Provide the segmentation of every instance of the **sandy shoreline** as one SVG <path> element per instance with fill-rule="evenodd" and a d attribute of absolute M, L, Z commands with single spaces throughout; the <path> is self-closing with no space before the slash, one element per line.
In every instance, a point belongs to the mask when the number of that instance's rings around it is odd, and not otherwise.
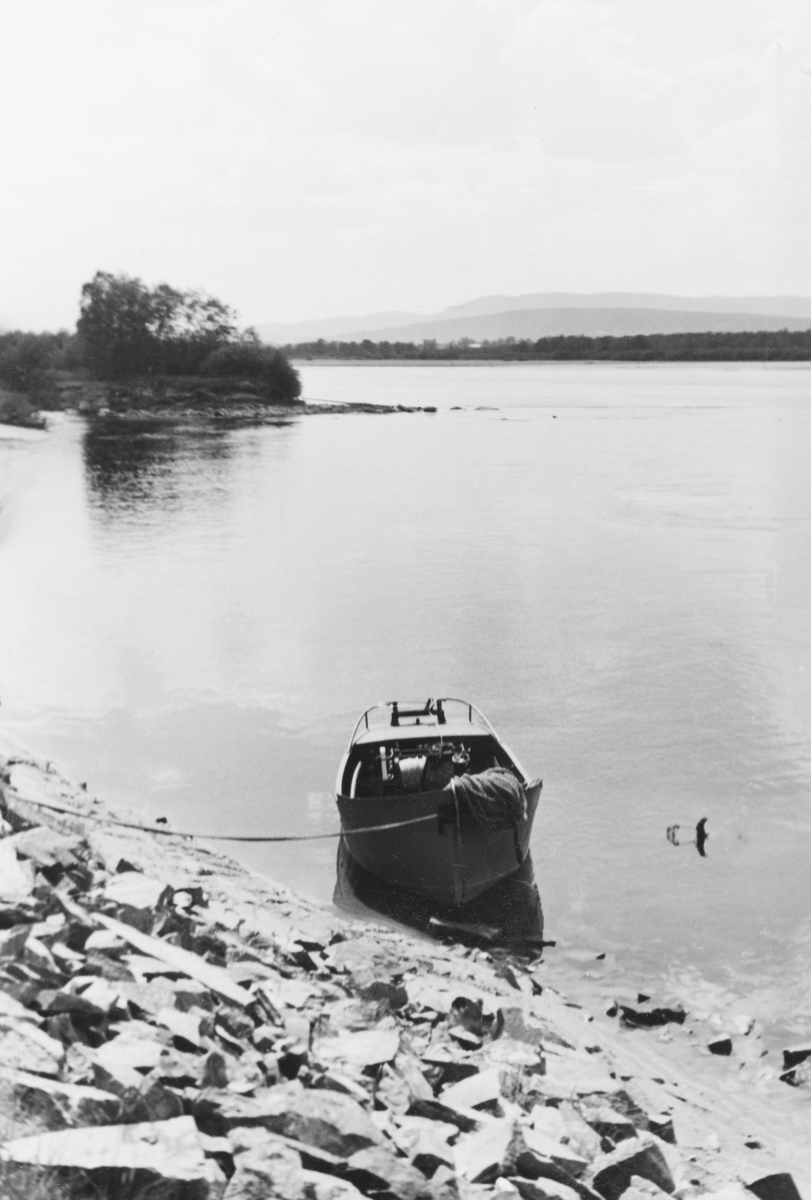
<path fill-rule="evenodd" d="M 578 971 L 555 954 L 539 964 L 506 962 L 481 950 L 447 946 L 379 924 L 347 919 L 257 875 L 201 843 L 111 827 L 107 806 L 39 761 L 7 752 L 2 767 L 4 806 L 11 830 L 37 826 L 69 840 L 85 872 L 55 887 L 98 920 L 135 922 L 163 953 L 155 903 L 138 913 L 109 901 L 121 884 L 154 880 L 171 896 L 193 897 L 176 921 L 191 948 L 215 944 L 229 987 L 250 988 L 249 1013 L 260 989 L 276 998 L 260 1032 L 244 1020 L 197 1035 L 196 1056 L 221 1054 L 227 1065 L 217 1087 L 204 1078 L 173 1089 L 156 1067 L 136 1082 L 173 1093 L 175 1119 L 198 1118 L 203 1096 L 228 1142 L 199 1153 L 208 1163 L 207 1194 L 237 1196 L 237 1183 L 256 1171 L 267 1182 L 281 1153 L 290 1171 L 278 1194 L 327 1200 L 327 1184 L 372 1195 L 485 1197 L 495 1189 L 530 1199 L 613 1199 L 629 1186 L 622 1163 L 628 1160 L 647 1194 L 702 1196 L 789 1171 L 801 1194 L 811 1198 L 811 1087 L 781 1081 L 782 1064 L 765 1055 L 756 1022 L 737 1012 L 662 1014 L 660 998 L 644 1001 L 618 984 L 617 1005 L 603 1002 L 600 959 Z M 378 1174 L 401 1173 L 383 1194 L 344 1150 L 317 1163 L 324 1139 L 298 1118 L 279 1115 L 289 1093 L 291 1108 L 336 1094 L 374 1126 Z M 55 1078 L 76 1087 L 98 1087 L 105 1077 L 93 1055 L 113 1065 L 113 1051 L 70 1046 Z M 127 1027 L 120 998 L 112 1000 L 116 1031 L 105 1028 L 104 1043 L 116 1048 L 129 1028 L 166 1035 L 169 1016 L 130 1004 Z M 57 903 L 51 943 L 42 931 L 18 957 L 35 974 L 41 942 L 56 962 L 61 928 Z M 18 864 L 39 886 L 23 904 L 43 906 L 48 889 L 37 860 L 18 845 Z M 29 1018 L 51 1034 L 65 1028 L 36 998 L 29 990 Z M 89 977 L 78 959 L 61 990 L 77 995 Z M 1 989 L 9 989 L 8 930 L 0 932 Z M 134 977 L 148 984 L 151 957 L 136 964 Z M 58 815 L 37 800 L 102 819 Z M 301 1067 L 290 1080 L 278 1064 L 293 1061 Z M 203 1015 L 223 999 L 208 989 Z M 707 1048 L 729 1039 L 729 1052 L 720 1056 Z M 433 1150 L 410 1155 L 420 1137 Z M 144 820 L 142 814 L 118 814 L 124 820 Z"/>

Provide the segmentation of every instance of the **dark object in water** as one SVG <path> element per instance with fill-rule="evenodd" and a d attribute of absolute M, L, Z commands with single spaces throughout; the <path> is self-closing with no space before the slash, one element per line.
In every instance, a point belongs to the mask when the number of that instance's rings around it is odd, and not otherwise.
<path fill-rule="evenodd" d="M 667 828 L 667 841 L 676 846 L 694 844 L 697 848 L 698 852 L 701 857 L 707 857 L 705 846 L 709 836 L 706 827 L 708 818 L 704 817 L 698 821 L 693 841 L 689 843 L 680 843 L 679 838 L 680 824 L 675 824 Z"/>
<path fill-rule="evenodd" d="M 539 955 L 544 945 L 542 907 L 530 854 L 515 872 L 475 899 L 462 906 L 438 906 L 428 898 L 387 884 L 361 867 L 351 855 L 343 838 L 338 847 L 336 885 L 333 899 L 337 907 L 358 915 L 375 914 L 426 933 L 438 939 L 508 949 L 528 955 Z"/>
<path fill-rule="evenodd" d="M 669 1023 L 683 1024 L 687 1014 L 683 1009 L 660 1006 L 650 1009 L 641 1009 L 628 1005 L 620 1004 L 621 1019 L 624 1024 L 634 1027 L 656 1027 L 665 1025 Z"/>
<path fill-rule="evenodd" d="M 368 709 L 357 722 L 337 775 L 336 795 L 347 851 L 362 869 L 390 886 L 422 896 L 438 908 L 453 909 L 465 905 L 518 870 L 528 854 L 529 839 L 542 785 L 540 779 L 531 780 L 482 714 L 469 702 L 445 697 L 416 707 L 393 702 Z M 363 832 L 371 827 L 389 825 L 397 827 Z"/>

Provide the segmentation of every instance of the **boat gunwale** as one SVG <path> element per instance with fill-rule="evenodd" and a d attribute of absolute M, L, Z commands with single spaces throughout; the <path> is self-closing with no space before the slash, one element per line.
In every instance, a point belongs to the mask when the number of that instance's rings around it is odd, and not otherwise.
<path fill-rule="evenodd" d="M 445 696 L 434 699 L 429 698 L 423 711 L 419 712 L 418 716 L 437 716 L 436 711 L 431 709 L 432 705 L 451 703 L 459 704 L 468 709 L 469 713 L 468 725 L 475 726 L 471 715 L 475 713 L 483 724 L 485 729 L 500 741 L 494 727 L 478 707 L 471 702 L 460 697 Z M 389 708 L 392 717 L 401 702 L 394 700 L 392 701 L 382 701 L 370 706 L 360 716 L 355 725 L 348 745 L 347 752 L 356 744 L 358 731 L 362 723 L 366 720 L 366 730 L 372 732 L 368 719 L 370 713 Z M 445 729 L 445 724 L 435 720 L 425 725 L 418 724 L 410 725 L 395 725 L 390 721 L 388 725 L 381 728 L 409 730 L 413 729 Z"/>

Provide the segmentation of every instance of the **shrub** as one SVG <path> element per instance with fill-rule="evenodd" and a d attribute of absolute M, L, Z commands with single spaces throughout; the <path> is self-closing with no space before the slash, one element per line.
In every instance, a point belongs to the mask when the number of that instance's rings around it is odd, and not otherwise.
<path fill-rule="evenodd" d="M 214 377 L 235 376 L 260 382 L 268 388 L 272 399 L 282 402 L 298 399 L 301 392 L 301 385 L 298 373 L 282 352 L 273 347 L 261 344 L 256 338 L 249 337 L 241 341 L 225 344 L 209 354 L 202 364 L 200 370 L 201 374 Z"/>
<path fill-rule="evenodd" d="M 26 395 L 4 391 L 0 388 L 0 424 L 40 429 L 44 428 L 44 423 L 38 412 L 29 401 Z"/>

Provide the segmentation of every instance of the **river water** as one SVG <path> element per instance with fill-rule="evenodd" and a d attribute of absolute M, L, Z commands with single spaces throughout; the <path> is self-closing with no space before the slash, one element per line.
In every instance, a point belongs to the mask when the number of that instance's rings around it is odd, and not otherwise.
<path fill-rule="evenodd" d="M 315 833 L 337 828 L 332 791 L 337 764 L 358 713 L 374 700 L 447 694 L 470 698 L 484 710 L 529 771 L 545 778 L 532 846 L 549 936 L 562 947 L 605 952 L 655 985 L 706 987 L 714 999 L 739 997 L 793 1033 L 810 1031 L 807 998 L 811 959 L 811 372 L 803 366 L 539 365 L 305 365 L 301 369 L 307 398 L 437 406 L 437 413 L 301 415 L 279 426 L 205 431 L 190 425 L 112 433 L 71 416 L 58 416 L 47 435 L 0 431 L 0 689 L 4 730 L 111 800 L 168 815 L 178 826 L 222 833 Z M 334 886 L 334 842 L 239 849 L 246 862 L 327 902 Z M 699 817 L 707 817 L 707 856 L 666 836 L 688 844 Z"/>

